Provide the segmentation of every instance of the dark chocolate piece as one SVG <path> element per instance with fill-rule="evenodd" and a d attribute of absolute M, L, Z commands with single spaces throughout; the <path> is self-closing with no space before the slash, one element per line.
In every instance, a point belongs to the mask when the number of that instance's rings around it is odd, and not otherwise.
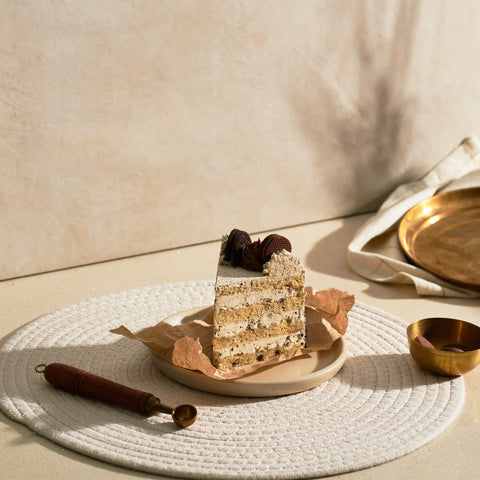
<path fill-rule="evenodd" d="M 244 247 L 241 261 L 240 266 L 246 270 L 255 271 L 263 271 L 262 250 L 262 245 L 259 239 L 256 241 L 248 244 Z"/>
<path fill-rule="evenodd" d="M 282 250 L 292 251 L 291 243 L 286 237 L 276 234 L 270 234 L 263 240 L 262 245 L 262 257 L 263 263 L 267 262 L 270 258 L 273 253 L 277 253 Z"/>
<path fill-rule="evenodd" d="M 237 229 L 233 229 L 230 233 L 226 244 L 224 257 L 226 261 L 232 261 L 233 265 L 236 266 L 240 265 L 243 249 L 247 244 L 251 242 L 251 238 L 247 232 Z"/>

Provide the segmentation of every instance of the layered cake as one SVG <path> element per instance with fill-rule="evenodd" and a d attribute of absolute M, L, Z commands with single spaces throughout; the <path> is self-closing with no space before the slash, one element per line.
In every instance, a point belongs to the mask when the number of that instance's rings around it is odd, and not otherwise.
<path fill-rule="evenodd" d="M 305 345 L 305 270 L 299 258 L 291 253 L 291 244 L 285 237 L 274 234 L 268 236 L 262 241 L 252 242 L 248 233 L 235 229 L 222 239 L 215 289 L 215 299 L 213 313 L 213 362 L 216 367 L 222 369 L 234 368 L 279 357 L 293 352 Z"/>

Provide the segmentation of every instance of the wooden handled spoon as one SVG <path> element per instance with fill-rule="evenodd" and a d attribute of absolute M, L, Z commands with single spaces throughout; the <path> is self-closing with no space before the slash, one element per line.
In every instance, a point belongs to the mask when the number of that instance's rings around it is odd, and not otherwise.
<path fill-rule="evenodd" d="M 171 414 L 173 421 L 181 427 L 188 427 L 196 421 L 197 411 L 193 405 L 184 404 L 173 408 L 163 404 L 153 394 L 134 389 L 72 366 L 60 363 L 52 363 L 50 364 L 40 364 L 35 367 L 36 373 L 43 373 L 47 381 L 53 385 L 63 390 L 117 405 L 124 408 L 150 416 L 156 413 L 164 413 Z"/>

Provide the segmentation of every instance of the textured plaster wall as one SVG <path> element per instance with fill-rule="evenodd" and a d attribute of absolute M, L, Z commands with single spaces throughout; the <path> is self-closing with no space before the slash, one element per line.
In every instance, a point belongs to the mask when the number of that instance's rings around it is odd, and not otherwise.
<path fill-rule="evenodd" d="M 397 184 L 425 173 L 466 136 L 478 133 L 480 121 L 480 3 L 475 0 L 388 0 L 144 1 L 0 1 L 0 279 L 12 277 L 216 239 L 235 226 L 254 232 L 352 213 L 373 206 Z"/>

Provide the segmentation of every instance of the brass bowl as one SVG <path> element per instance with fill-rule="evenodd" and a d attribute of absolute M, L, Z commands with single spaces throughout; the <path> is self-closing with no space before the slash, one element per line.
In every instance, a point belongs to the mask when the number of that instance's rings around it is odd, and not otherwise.
<path fill-rule="evenodd" d="M 426 318 L 413 323 L 408 326 L 407 331 L 410 352 L 415 361 L 423 368 L 433 373 L 448 376 L 457 376 L 465 374 L 477 366 L 480 362 L 480 327 L 461 320 L 441 317 L 437 318 Z M 456 352 L 440 350 L 441 346 L 452 345 L 462 345 L 464 352 Z M 422 336 L 429 340 L 435 348 L 431 348 L 420 344 L 414 339 L 418 336 Z"/>

